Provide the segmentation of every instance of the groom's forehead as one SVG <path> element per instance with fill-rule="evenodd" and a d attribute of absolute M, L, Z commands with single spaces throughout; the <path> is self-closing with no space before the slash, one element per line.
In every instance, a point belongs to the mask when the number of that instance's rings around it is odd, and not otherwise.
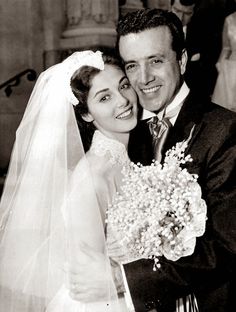
<path fill-rule="evenodd" d="M 165 26 L 161 26 L 163 27 L 158 27 L 150 29 L 137 33 L 131 33 L 120 37 L 119 44 L 119 51 L 122 58 L 124 62 L 135 60 L 136 58 L 143 59 L 141 58 L 147 59 L 157 55 L 162 56 L 166 55 L 168 53 L 172 50 L 172 38 L 169 29 Z"/>

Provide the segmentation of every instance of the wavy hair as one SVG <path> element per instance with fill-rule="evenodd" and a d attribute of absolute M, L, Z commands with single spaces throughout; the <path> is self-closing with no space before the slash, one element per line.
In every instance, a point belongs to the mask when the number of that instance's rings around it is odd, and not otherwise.
<path fill-rule="evenodd" d="M 78 70 L 74 73 L 71 79 L 71 85 L 72 91 L 75 96 L 78 100 L 79 104 L 74 107 L 75 113 L 83 144 L 85 152 L 90 148 L 93 135 L 96 129 L 93 122 L 86 122 L 82 117 L 88 113 L 89 111 L 87 102 L 90 89 L 92 85 L 92 81 L 95 76 L 100 72 L 100 70 L 91 66 L 83 66 Z M 111 50 L 112 51 L 107 51 L 103 53 L 102 57 L 105 64 L 111 65 L 124 70 L 120 59 L 115 51 Z"/>
<path fill-rule="evenodd" d="M 181 58 L 183 49 L 185 49 L 185 42 L 183 28 L 182 23 L 178 17 L 173 13 L 169 11 L 160 9 L 145 9 L 131 12 L 130 12 L 123 16 L 119 21 L 117 27 L 117 47 L 118 49 L 120 37 L 133 33 L 139 33 L 146 30 L 162 26 L 166 26 L 169 28 L 172 38 L 172 48 L 176 53 L 177 59 L 180 60 Z"/>

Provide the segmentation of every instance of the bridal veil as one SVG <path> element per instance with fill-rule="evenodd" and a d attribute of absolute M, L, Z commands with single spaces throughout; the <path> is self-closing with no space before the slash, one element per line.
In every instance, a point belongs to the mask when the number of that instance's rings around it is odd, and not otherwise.
<path fill-rule="evenodd" d="M 92 270 L 83 255 L 83 249 L 88 246 L 94 249 L 99 255 L 103 256 L 107 274 L 104 278 L 107 282 L 107 298 L 106 302 L 111 311 L 119 311 L 118 303 L 115 287 L 113 282 L 109 259 L 106 255 L 104 228 L 99 205 L 93 185 L 92 177 L 89 173 L 90 169 L 86 159 L 72 104 L 76 105 L 76 99 L 70 89 L 70 79 L 73 73 L 83 65 L 89 65 L 100 69 L 104 66 L 100 52 L 85 51 L 76 52 L 61 63 L 53 66 L 41 74 L 36 83 L 17 133 L 0 207 L 0 310 L 11 312 L 41 312 L 46 311 L 49 304 L 61 289 L 68 289 L 68 273 L 73 266 L 83 265 L 86 270 Z M 82 159 L 83 171 L 86 175 L 86 186 L 83 182 L 83 176 L 77 174 Z M 89 194 L 89 206 L 81 195 L 81 188 Z M 66 308 L 61 307 L 61 311 L 69 312 Z M 86 308 L 82 311 L 93 311 Z"/>

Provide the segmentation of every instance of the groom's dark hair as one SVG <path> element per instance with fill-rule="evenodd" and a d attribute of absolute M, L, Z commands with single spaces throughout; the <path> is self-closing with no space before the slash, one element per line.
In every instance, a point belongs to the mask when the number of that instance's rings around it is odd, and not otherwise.
<path fill-rule="evenodd" d="M 146 30 L 162 26 L 166 26 L 169 28 L 172 38 L 172 47 L 173 51 L 175 51 L 177 55 L 177 59 L 181 59 L 183 49 L 185 48 L 185 42 L 183 28 L 182 23 L 178 17 L 173 13 L 169 11 L 160 9 L 145 9 L 127 13 L 122 17 L 120 19 L 117 26 L 117 48 L 119 48 L 119 41 L 121 36 L 123 36 L 134 33 L 139 33 Z M 152 39 L 155 40 L 155 38 Z"/>

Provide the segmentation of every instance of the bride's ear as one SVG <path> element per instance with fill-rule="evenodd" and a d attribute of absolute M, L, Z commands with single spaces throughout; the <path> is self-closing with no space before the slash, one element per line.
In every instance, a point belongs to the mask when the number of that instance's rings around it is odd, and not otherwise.
<path fill-rule="evenodd" d="M 87 122 L 91 122 L 95 120 L 94 119 L 93 116 L 89 113 L 82 115 L 82 119 Z"/>

